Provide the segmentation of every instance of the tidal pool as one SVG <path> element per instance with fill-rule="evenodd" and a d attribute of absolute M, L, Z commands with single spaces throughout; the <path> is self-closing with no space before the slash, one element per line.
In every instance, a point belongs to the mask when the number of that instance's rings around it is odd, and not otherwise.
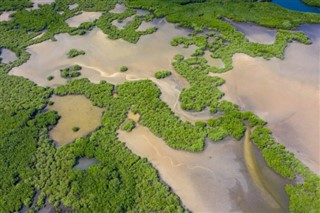
<path fill-rule="evenodd" d="M 238 54 L 234 55 L 233 60 L 234 69 L 232 71 L 219 75 L 225 79 L 226 83 L 221 86 L 221 90 L 226 93 L 226 98 L 237 104 L 244 110 L 250 110 L 257 114 L 268 122 L 268 126 L 273 132 L 275 137 L 299 158 L 305 164 L 316 173 L 320 175 L 320 159 L 319 155 L 320 145 L 319 143 L 320 133 L 320 102 L 319 79 L 320 66 L 319 62 L 320 54 L 320 40 L 318 36 L 314 36 L 320 34 L 320 29 L 319 25 L 304 25 L 299 29 L 304 31 L 313 41 L 313 45 L 304 45 L 296 42 L 290 43 L 285 52 L 285 59 L 282 61 L 278 59 L 274 58 L 268 61 L 261 58 L 253 58 L 243 54 Z"/>
<path fill-rule="evenodd" d="M 12 51 L 10 49 L 4 48 L 0 48 L 0 62 L 3 63 L 9 63 L 15 61 L 17 58 L 16 54 Z"/>
<path fill-rule="evenodd" d="M 91 166 L 96 164 L 100 162 L 99 161 L 93 158 L 82 158 L 78 159 L 76 165 L 72 168 L 76 169 L 81 170 L 86 170 Z"/>
<path fill-rule="evenodd" d="M 60 145 L 67 144 L 73 142 L 77 138 L 82 137 L 88 134 L 96 129 L 100 125 L 103 109 L 93 106 L 91 101 L 84 96 L 72 95 L 68 95 L 66 96 L 53 96 L 50 100 L 54 102 L 53 106 L 48 106 L 47 109 L 57 111 L 61 117 L 58 122 L 49 133 L 50 137 Z M 71 129 L 74 127 L 80 127 L 79 131 L 75 132 Z"/>
<path fill-rule="evenodd" d="M 214 143 L 207 140 L 205 150 L 200 153 L 194 153 L 176 150 L 167 146 L 163 140 L 155 136 L 145 127 L 139 125 L 130 133 L 120 130 L 118 136 L 132 152 L 142 157 L 146 157 L 159 172 L 161 179 L 165 181 L 181 199 L 183 204 L 189 209 L 194 212 L 288 212 L 288 198 L 284 191 L 284 186 L 287 182 L 265 166 L 264 160 L 261 164 L 254 164 L 250 171 L 256 174 L 266 170 L 269 171 L 258 175 L 258 177 L 253 176 L 248 171 L 244 155 L 245 147 L 248 153 L 253 153 L 255 147 L 251 146 L 244 147 L 243 142 L 237 142 L 231 139 L 227 139 L 219 143 Z M 256 156 L 253 154 L 246 157 L 255 160 Z M 256 184 L 255 180 L 261 181 L 262 185 Z"/>

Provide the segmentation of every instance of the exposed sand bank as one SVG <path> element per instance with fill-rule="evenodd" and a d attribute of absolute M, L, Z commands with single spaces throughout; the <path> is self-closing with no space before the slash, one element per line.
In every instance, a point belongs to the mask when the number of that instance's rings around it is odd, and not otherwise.
<path fill-rule="evenodd" d="M 70 143 L 77 138 L 82 137 L 95 130 L 95 128 L 99 126 L 101 122 L 101 117 L 103 109 L 93 106 L 90 100 L 83 96 L 67 95 L 69 96 L 55 96 L 50 99 L 55 103 L 51 106 L 47 106 L 48 109 L 57 111 L 61 117 L 58 122 L 49 133 L 50 137 L 60 145 L 66 144 Z M 73 127 L 80 127 L 79 131 L 75 132 L 71 131 Z"/>
<path fill-rule="evenodd" d="M 33 1 L 33 7 L 30 9 L 28 8 L 27 10 L 31 10 L 38 9 L 39 7 L 39 5 L 46 4 L 50 4 L 56 1 L 54 0 L 31 0 L 32 3 Z"/>
<path fill-rule="evenodd" d="M 66 83 L 66 80 L 60 77 L 59 69 L 76 64 L 82 65 L 81 77 L 86 77 L 95 83 L 103 79 L 115 84 L 122 83 L 128 80 L 132 80 L 147 79 L 153 77 L 156 71 L 168 69 L 172 71 L 171 61 L 174 56 L 179 53 L 189 57 L 196 48 L 192 47 L 186 49 L 181 47 L 174 47 L 170 45 L 170 41 L 177 36 L 186 36 L 189 30 L 176 27 L 172 24 L 167 23 L 164 19 L 157 19 L 152 22 L 153 25 L 158 27 L 158 31 L 150 35 L 143 36 L 137 44 L 132 44 L 122 40 L 114 40 L 108 39 L 104 33 L 96 28 L 86 35 L 82 36 L 71 36 L 67 34 L 62 34 L 56 35 L 57 42 L 47 41 L 28 47 L 27 51 L 31 53 L 31 57 L 29 61 L 19 67 L 14 68 L 10 73 L 16 75 L 25 77 L 42 86 L 54 86 Z M 68 59 L 66 53 L 73 48 L 85 50 L 86 54 L 72 59 Z M 123 64 L 130 69 L 124 73 L 120 73 L 119 69 Z M 55 77 L 51 82 L 46 79 L 51 75 Z"/>
<path fill-rule="evenodd" d="M 274 43 L 276 34 L 277 31 L 274 29 L 272 29 L 264 27 L 251 23 L 249 23 L 235 22 L 229 19 L 224 19 L 226 20 L 235 27 L 236 27 L 237 30 L 245 34 L 245 35 L 248 40 L 248 41 L 253 42 L 265 44 L 270 44 Z"/>
<path fill-rule="evenodd" d="M 252 111 L 267 121 L 269 126 L 273 132 L 275 137 L 291 151 L 295 153 L 299 159 L 317 173 L 320 174 L 320 163 L 319 152 L 320 148 L 319 141 L 319 134 L 320 126 L 319 122 L 320 96 L 319 88 L 316 84 L 317 79 L 309 79 L 308 73 L 308 67 L 311 63 L 306 64 L 306 66 L 297 65 L 295 59 L 289 56 L 296 55 L 290 51 L 293 51 L 300 55 L 300 62 L 302 59 L 311 60 L 307 58 L 315 55 L 305 54 L 299 54 L 305 47 L 298 44 L 291 44 L 288 49 L 286 54 L 287 58 L 283 62 L 277 59 L 272 59 L 268 61 L 258 58 L 253 58 L 243 54 L 236 54 L 233 58 L 234 69 L 230 72 L 220 75 L 227 81 L 220 89 L 226 93 L 226 99 L 230 99 L 237 104 L 244 110 L 250 110 Z M 290 67 L 290 60 L 292 63 Z"/>
<path fill-rule="evenodd" d="M 243 143 L 234 141 L 230 139 L 224 141 L 220 143 L 213 143 L 208 141 L 205 151 L 198 153 L 193 153 L 182 151 L 174 150 L 167 146 L 162 139 L 155 136 L 146 128 L 138 125 L 131 133 L 119 130 L 119 139 L 125 142 L 126 146 L 136 154 L 142 157 L 146 157 L 159 172 L 161 177 L 174 191 L 182 200 L 183 204 L 192 211 L 197 212 L 283 212 L 287 211 L 286 206 L 283 210 L 276 201 L 271 197 L 271 201 L 265 199 L 265 195 L 261 191 L 253 182 L 244 162 L 243 151 Z M 281 197 L 279 202 L 283 202 L 284 206 L 287 205 L 287 198 L 284 192 L 283 185 L 283 181 L 271 171 L 270 175 L 264 176 L 266 180 L 273 180 L 267 183 L 268 187 Z M 269 170 L 264 164 L 261 168 Z"/>
<path fill-rule="evenodd" d="M 80 15 L 74 16 L 66 20 L 66 23 L 71 27 L 79 27 L 82 23 L 87 22 L 92 22 L 100 17 L 103 14 L 100 12 L 82 12 Z"/>
<path fill-rule="evenodd" d="M 10 15 L 16 12 L 14 11 L 5 11 L 0 15 L 0 19 L 1 23 L 3 21 L 9 21 L 11 19 Z"/>

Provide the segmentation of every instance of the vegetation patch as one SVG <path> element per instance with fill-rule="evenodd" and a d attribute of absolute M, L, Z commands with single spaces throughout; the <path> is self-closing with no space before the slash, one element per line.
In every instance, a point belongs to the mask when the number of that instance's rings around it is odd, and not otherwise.
<path fill-rule="evenodd" d="M 60 68 L 60 73 L 62 78 L 72 78 L 79 77 L 81 74 L 81 72 L 79 72 L 82 68 L 82 67 L 78 65 L 74 65 L 74 66 L 61 69 Z"/>
<path fill-rule="evenodd" d="M 121 129 L 122 127 L 122 130 L 124 130 L 128 132 L 131 132 L 135 127 L 135 122 L 132 120 L 128 120 L 122 125 Z"/>
<path fill-rule="evenodd" d="M 85 51 L 81 50 L 73 49 L 71 49 L 67 54 L 69 58 L 73 58 L 78 56 L 81 55 L 85 55 Z"/>
<path fill-rule="evenodd" d="M 162 79 L 167 77 L 171 75 L 171 72 L 166 70 L 162 70 L 164 71 L 159 71 L 155 73 L 155 78 L 158 79 Z"/>

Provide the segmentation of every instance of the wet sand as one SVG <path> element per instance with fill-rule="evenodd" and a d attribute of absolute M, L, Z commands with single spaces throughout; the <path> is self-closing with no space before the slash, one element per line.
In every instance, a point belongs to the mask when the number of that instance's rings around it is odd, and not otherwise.
<path fill-rule="evenodd" d="M 32 8 L 31 9 L 29 8 L 26 10 L 31 10 L 38 9 L 40 4 L 50 4 L 56 1 L 54 0 L 32 0 L 30 1 L 34 3 Z"/>
<path fill-rule="evenodd" d="M 115 8 L 107 12 L 114 13 L 121 13 L 125 11 L 126 10 L 126 6 L 123 4 L 116 4 Z"/>
<path fill-rule="evenodd" d="M 228 139 L 218 143 L 214 143 L 207 141 L 206 150 L 200 153 L 193 153 L 182 151 L 174 150 L 167 146 L 162 139 L 155 136 L 146 128 L 138 125 L 130 134 L 119 129 L 119 139 L 124 142 L 129 149 L 134 153 L 142 157 L 146 157 L 159 172 L 161 179 L 165 181 L 181 199 L 184 205 L 194 212 L 238 212 L 242 211 L 247 212 L 287 212 L 287 207 L 283 208 L 271 197 L 271 201 L 265 199 L 265 194 L 261 193 L 261 189 L 257 187 L 251 179 L 246 167 L 243 154 L 243 143 Z M 274 193 L 280 195 L 280 201 L 285 207 L 287 204 L 287 199 L 283 187 L 284 181 L 272 172 L 262 181 L 273 180 L 265 183 Z M 264 165 L 260 166 L 264 169 L 269 169 Z M 276 187 L 274 181 L 281 184 Z"/>
<path fill-rule="evenodd" d="M 245 35 L 248 40 L 248 41 L 253 42 L 265 44 L 270 44 L 274 43 L 276 34 L 277 31 L 274 29 L 264 27 L 251 23 L 247 23 L 235 22 L 231 20 L 227 19 L 224 19 L 227 21 L 235 27 L 236 27 L 237 30 L 245 34 Z"/>
<path fill-rule="evenodd" d="M 82 65 L 81 76 L 88 78 L 93 82 L 98 82 L 101 80 L 106 80 L 111 83 L 115 84 L 122 83 L 128 80 L 134 80 L 147 79 L 153 77 L 156 72 L 160 70 L 172 70 L 171 61 L 175 55 L 179 53 L 189 57 L 196 48 L 192 47 L 187 49 L 180 47 L 171 47 L 170 42 L 175 36 L 185 36 L 190 32 L 188 30 L 176 27 L 172 24 L 167 23 L 164 19 L 157 19 L 152 22 L 154 26 L 158 27 L 158 31 L 150 35 L 142 36 L 137 44 L 132 44 L 122 40 L 110 40 L 103 32 L 96 28 L 86 35 L 82 36 L 71 36 L 67 34 L 62 34 L 56 35 L 57 42 L 47 41 L 28 47 L 27 51 L 31 53 L 31 57 L 29 61 L 22 65 L 11 70 L 10 74 L 26 77 L 41 86 L 56 86 L 60 84 L 65 84 L 66 80 L 60 77 L 59 69 L 76 64 Z M 67 52 L 73 48 L 84 50 L 87 54 L 71 59 L 67 58 Z M 130 69 L 124 73 L 119 71 L 120 67 L 124 65 Z M 51 82 L 46 79 L 51 75 L 55 77 Z"/>
<path fill-rule="evenodd" d="M 78 7 L 79 5 L 76 3 L 69 5 L 68 8 L 70 10 L 72 10 Z"/>
<path fill-rule="evenodd" d="M 225 67 L 224 62 L 220 59 L 212 58 L 211 55 L 212 53 L 208 51 L 205 51 L 205 54 L 202 56 L 208 61 L 208 65 L 211 66 L 215 67 L 220 68 L 220 69 Z"/>
<path fill-rule="evenodd" d="M 93 106 L 90 100 L 83 96 L 67 95 L 69 96 L 55 96 L 49 99 L 55 103 L 51 106 L 47 106 L 48 109 L 57 111 L 61 117 L 58 122 L 49 133 L 50 137 L 60 145 L 71 143 L 73 141 L 77 138 L 82 137 L 88 134 L 96 129 L 100 125 L 101 121 L 101 116 L 104 109 Z M 80 127 L 79 131 L 75 132 L 71 129 L 74 127 Z"/>
<path fill-rule="evenodd" d="M 74 16 L 66 20 L 66 23 L 71 27 L 79 27 L 82 23 L 87 22 L 92 22 L 100 17 L 103 14 L 100 12 L 82 12 L 80 15 Z"/>
<path fill-rule="evenodd" d="M 0 19 L 1 23 L 3 21 L 9 21 L 11 19 L 10 15 L 16 12 L 14 11 L 5 11 L 0 15 Z"/>
<path fill-rule="evenodd" d="M 225 98 L 237 103 L 244 110 L 250 110 L 266 120 L 274 135 L 279 142 L 283 144 L 291 151 L 305 164 L 316 173 L 320 175 L 320 158 L 319 154 L 320 146 L 320 111 L 319 73 L 320 69 L 319 59 L 320 57 L 320 38 L 313 35 L 320 35 L 320 30 L 319 25 L 311 26 L 307 25 L 301 28 L 313 39 L 313 44 L 308 46 L 294 42 L 290 44 L 286 50 L 285 57 L 283 61 L 274 58 L 268 61 L 261 58 L 253 58 L 243 54 L 238 54 L 234 55 L 233 60 L 234 70 L 220 75 L 227 81 L 220 89 L 227 94 Z"/>
<path fill-rule="evenodd" d="M 1 48 L 0 53 L 0 58 L 1 63 L 9 63 L 15 61 L 17 58 L 16 54 L 12 51 L 6 48 Z"/>
<path fill-rule="evenodd" d="M 117 19 L 113 21 L 112 20 L 112 25 L 116 26 L 117 28 L 121 30 L 122 29 L 131 23 L 134 19 L 135 15 L 131 16 L 130 16 L 126 18 L 122 21 L 120 23 Z"/>

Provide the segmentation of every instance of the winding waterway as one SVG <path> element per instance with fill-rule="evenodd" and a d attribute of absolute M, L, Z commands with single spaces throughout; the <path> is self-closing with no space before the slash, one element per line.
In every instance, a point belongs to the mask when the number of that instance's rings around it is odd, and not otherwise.
<path fill-rule="evenodd" d="M 316 13 L 320 14 L 320 8 L 313 7 L 308 5 L 304 3 L 300 0 L 272 0 L 272 3 L 276 4 L 287 9 L 292 10 L 303 12 L 307 12 Z"/>

